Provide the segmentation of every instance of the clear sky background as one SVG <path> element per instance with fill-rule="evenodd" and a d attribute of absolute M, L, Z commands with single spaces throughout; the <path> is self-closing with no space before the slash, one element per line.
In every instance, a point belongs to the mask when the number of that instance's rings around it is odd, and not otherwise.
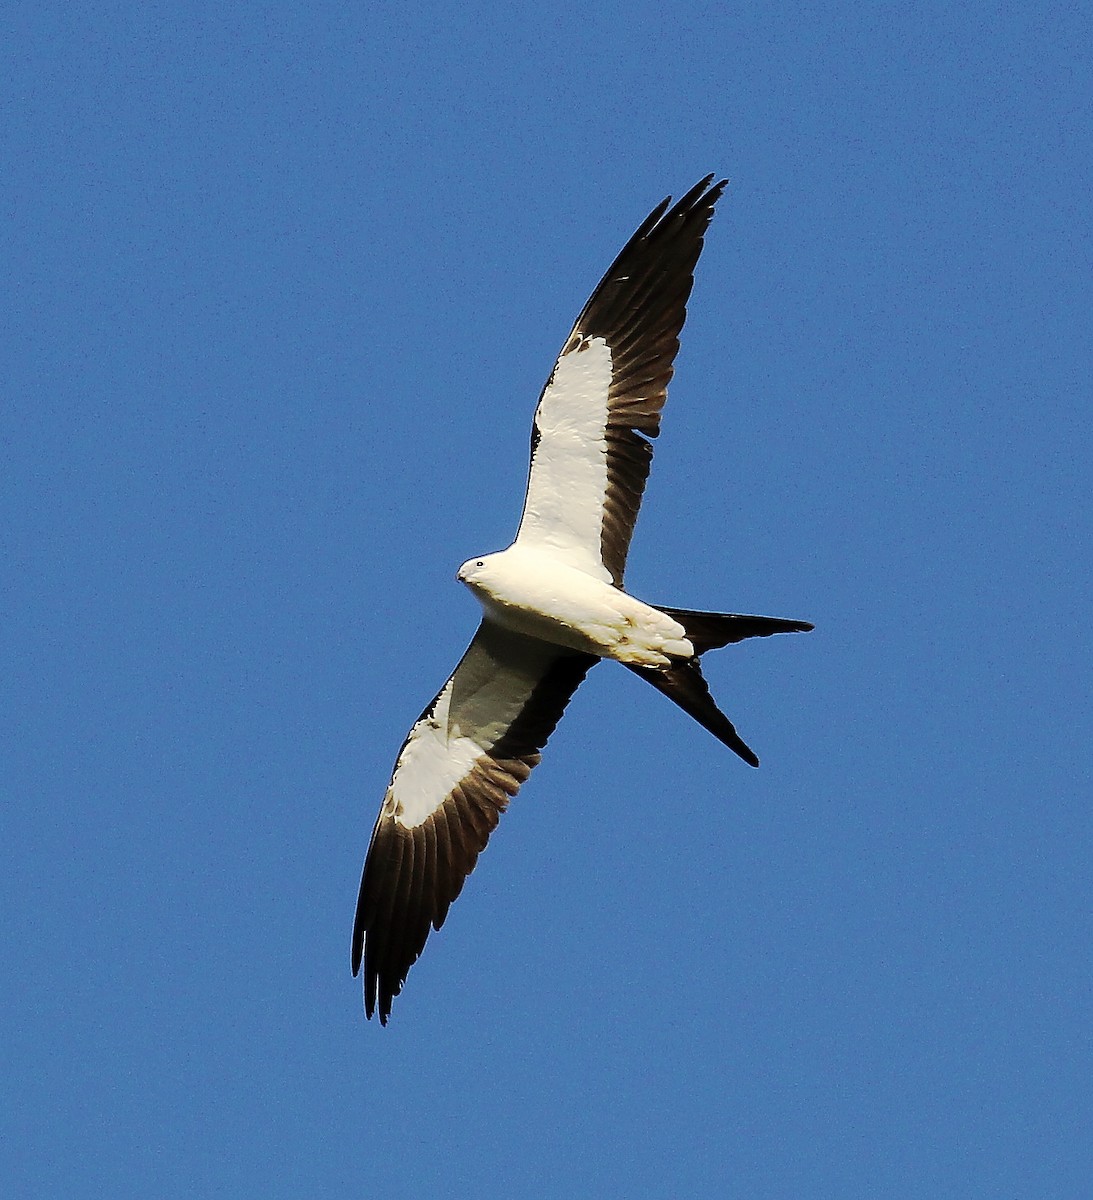
<path fill-rule="evenodd" d="M 592 4 L 21 5 L 3 16 L 0 789 L 2 1180 L 12 1197 L 723 1196 L 750 1200 L 1089 1197 L 1093 1173 L 1093 844 L 1090 681 L 1091 19 L 1083 4 Z M 511 540 L 523 494 L 530 415 L 555 355 L 588 293 L 648 209 L 713 170 L 732 179 L 707 239 L 627 579 L 651 601 L 812 619 L 817 632 L 730 647 L 707 660 L 713 690 L 764 764 L 755 772 L 632 675 L 609 664 L 594 670 L 383 1028 L 366 1022 L 347 960 L 359 869 L 397 747 L 470 638 L 479 612 L 453 575 L 461 560 Z"/>

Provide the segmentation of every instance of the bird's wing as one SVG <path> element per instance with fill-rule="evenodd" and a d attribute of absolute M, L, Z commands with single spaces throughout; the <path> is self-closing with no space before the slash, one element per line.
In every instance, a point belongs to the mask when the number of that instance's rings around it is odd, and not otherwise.
<path fill-rule="evenodd" d="M 352 970 L 356 976 L 363 958 L 365 1008 L 370 1018 L 377 1006 L 383 1024 L 410 968 L 421 952 L 431 927 L 439 929 L 507 804 L 540 759 L 539 752 L 554 729 L 571 695 L 597 659 L 516 634 L 485 619 L 449 681 L 411 730 L 402 747 L 374 829 L 361 880 L 352 943 Z"/>
<path fill-rule="evenodd" d="M 621 586 L 629 545 L 653 455 L 650 440 L 657 433 L 703 238 L 726 181 L 713 184 L 711 174 L 671 207 L 669 197 L 652 211 L 616 259 L 587 302 L 561 352 L 538 403 L 532 432 L 529 482 L 516 542 L 542 548 L 591 574 Z"/>

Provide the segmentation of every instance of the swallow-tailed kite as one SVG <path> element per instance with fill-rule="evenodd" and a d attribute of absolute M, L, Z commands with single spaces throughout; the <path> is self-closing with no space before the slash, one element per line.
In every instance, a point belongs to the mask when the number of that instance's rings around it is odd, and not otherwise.
<path fill-rule="evenodd" d="M 616 660 L 660 690 L 750 765 L 759 761 L 712 699 L 699 666 L 702 653 L 746 638 L 812 629 L 805 621 L 650 606 L 622 590 L 625 563 L 650 463 L 696 265 L 715 205 L 727 182 L 706 177 L 673 206 L 667 198 L 643 222 L 592 294 L 562 349 L 535 411 L 525 506 L 515 540 L 507 550 L 470 559 L 457 572 L 484 608 L 482 623 L 452 676 L 412 728 L 399 753 L 371 839 L 360 885 L 351 950 L 353 975 L 364 965 L 364 1009 L 384 1022 L 432 928 L 439 929 L 506 806 L 530 774 L 573 692 L 593 665 L 605 658 Z"/>

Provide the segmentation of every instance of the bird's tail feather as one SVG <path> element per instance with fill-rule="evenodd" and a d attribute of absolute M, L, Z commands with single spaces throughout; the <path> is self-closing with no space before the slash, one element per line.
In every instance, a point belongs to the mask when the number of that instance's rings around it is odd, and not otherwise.
<path fill-rule="evenodd" d="M 688 639 L 694 644 L 696 655 L 756 636 L 769 636 L 776 633 L 803 632 L 811 631 L 814 627 L 810 622 L 763 616 L 715 613 L 656 606 L 684 626 Z"/>
<path fill-rule="evenodd" d="M 813 627 L 809 622 L 750 615 L 713 613 L 657 606 L 683 625 L 688 639 L 695 647 L 695 656 L 662 669 L 625 664 L 636 674 L 645 679 L 674 702 L 750 765 L 758 767 L 759 759 L 740 737 L 729 719 L 722 713 L 713 699 L 701 671 L 699 656 L 707 651 L 757 636 L 767 636 L 777 633 L 810 631 Z"/>
<path fill-rule="evenodd" d="M 717 706 L 702 675 L 697 657 L 675 663 L 667 668 L 645 667 L 627 663 L 628 668 L 662 692 L 750 765 L 758 767 L 759 759 L 738 735 L 733 725 Z"/>

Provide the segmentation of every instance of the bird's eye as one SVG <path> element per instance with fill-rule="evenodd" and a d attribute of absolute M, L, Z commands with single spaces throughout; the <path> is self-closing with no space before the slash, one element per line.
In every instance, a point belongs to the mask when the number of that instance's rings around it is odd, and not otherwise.
<path fill-rule="evenodd" d="M 475 566 L 478 567 L 483 567 L 484 565 L 484 561 L 482 560 L 476 560 Z"/>

